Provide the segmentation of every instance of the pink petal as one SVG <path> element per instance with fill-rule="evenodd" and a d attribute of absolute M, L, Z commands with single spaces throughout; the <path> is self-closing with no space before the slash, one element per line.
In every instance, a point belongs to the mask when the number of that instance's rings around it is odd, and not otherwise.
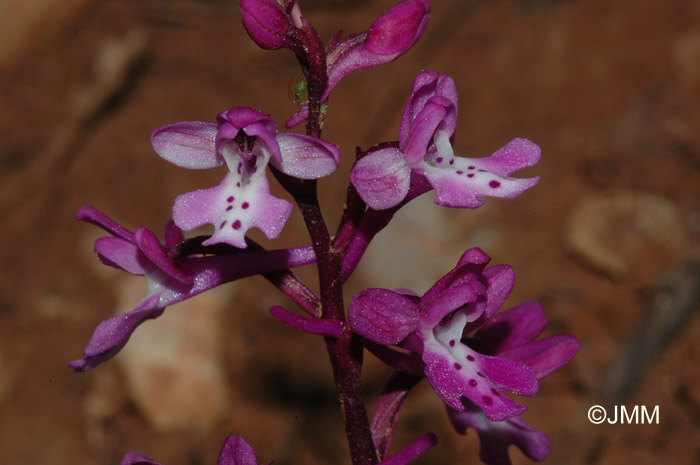
<path fill-rule="evenodd" d="M 224 162 L 222 158 L 217 156 L 214 142 L 217 134 L 217 126 L 213 123 L 194 121 L 183 121 L 170 124 L 155 130 L 151 137 L 151 143 L 153 148 L 159 156 L 178 166 L 191 169 L 207 169 L 221 166 Z"/>
<path fill-rule="evenodd" d="M 269 186 L 263 171 L 259 176 L 252 177 L 247 185 L 240 187 L 240 176 L 229 171 L 221 184 L 213 188 L 196 191 L 181 195 L 176 199 L 173 209 L 173 218 L 177 226 L 186 231 L 190 231 L 205 224 L 212 224 L 215 230 L 212 236 L 202 244 L 208 245 L 224 242 L 239 248 L 246 248 L 245 235 L 248 229 L 257 227 L 270 239 L 275 239 L 280 233 L 292 210 L 292 204 L 286 200 L 278 199 L 269 194 Z"/>
<path fill-rule="evenodd" d="M 384 210 L 397 205 L 405 198 L 408 193 L 410 185 L 410 168 L 406 163 L 402 153 L 398 148 L 390 147 L 375 151 L 358 160 L 351 172 L 350 180 L 360 196 L 371 209 L 378 210 Z"/>
<path fill-rule="evenodd" d="M 277 133 L 276 140 L 281 150 L 281 162 L 277 162 L 273 157 L 270 161 L 271 164 L 284 173 L 300 179 L 317 179 L 329 175 L 339 167 L 340 150 L 333 144 L 304 134 L 292 133 Z"/>

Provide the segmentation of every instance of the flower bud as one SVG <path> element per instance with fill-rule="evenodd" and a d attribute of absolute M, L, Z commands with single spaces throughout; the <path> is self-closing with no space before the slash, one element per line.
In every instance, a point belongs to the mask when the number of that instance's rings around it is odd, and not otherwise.
<path fill-rule="evenodd" d="M 244 27 L 252 39 L 263 49 L 279 49 L 284 45 L 288 28 L 292 27 L 289 16 L 283 7 L 275 0 L 240 0 L 242 19 Z"/>

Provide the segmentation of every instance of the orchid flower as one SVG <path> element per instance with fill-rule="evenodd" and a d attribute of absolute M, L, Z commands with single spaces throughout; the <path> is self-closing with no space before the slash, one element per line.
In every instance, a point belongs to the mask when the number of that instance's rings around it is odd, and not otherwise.
<path fill-rule="evenodd" d="M 526 303 L 495 316 L 511 290 L 515 279 L 512 269 L 505 264 L 485 268 L 491 258 L 477 247 L 466 251 L 455 268 L 443 277 L 421 297 L 382 289 L 368 289 L 354 296 L 349 309 L 349 321 L 352 329 L 367 339 L 372 351 L 372 343 L 382 346 L 397 345 L 408 350 L 409 354 L 394 354 L 391 364 L 403 371 L 415 372 L 416 364 L 409 359 L 411 353 L 420 355 L 423 373 L 439 396 L 449 408 L 459 412 L 465 411 L 465 399 L 479 407 L 490 421 L 502 421 L 522 413 L 528 408 L 506 397 L 503 390 L 530 397 L 538 392 L 538 380 L 568 362 L 578 350 L 578 344 L 572 336 L 560 335 L 534 341 L 547 324 L 540 306 L 535 303 Z M 402 359 L 408 364 L 401 368 L 395 362 Z"/>
<path fill-rule="evenodd" d="M 95 250 L 102 262 L 133 274 L 145 276 L 148 283 L 148 294 L 133 310 L 104 321 L 98 325 L 83 353 L 83 358 L 70 362 L 69 366 L 78 371 L 85 371 L 93 368 L 116 355 L 126 343 L 135 329 L 144 321 L 159 317 L 167 307 L 225 283 L 248 276 L 313 263 L 316 259 L 311 247 L 304 247 L 271 251 L 242 251 L 234 254 L 198 257 L 172 257 L 171 249 L 184 239 L 181 230 L 171 222 L 166 225 L 164 246 L 160 244 L 154 233 L 147 228 L 141 227 L 132 232 L 92 207 L 83 207 L 78 213 L 77 218 L 94 224 L 109 232 L 112 236 L 98 238 L 95 243 Z"/>
<path fill-rule="evenodd" d="M 181 167 L 193 169 L 207 169 L 227 165 L 228 173 L 217 187 L 187 193 L 176 197 L 173 209 L 173 220 L 180 229 L 189 231 L 205 224 L 212 224 L 215 228 L 212 236 L 203 245 L 209 245 L 224 242 L 239 248 L 246 248 L 245 235 L 248 229 L 258 227 L 269 240 L 278 237 L 292 210 L 292 203 L 270 195 L 265 169 L 268 163 L 285 174 L 302 179 L 316 179 L 332 173 L 339 165 L 339 149 L 333 144 L 307 135 L 295 133 L 277 133 L 275 124 L 269 117 L 254 109 L 245 107 L 236 107 L 218 114 L 216 124 L 196 121 L 177 122 L 155 130 L 152 135 L 152 147 L 161 157 Z"/>
<path fill-rule="evenodd" d="M 455 156 L 453 146 L 457 117 L 457 90 L 451 77 L 432 71 L 422 71 L 414 80 L 410 96 L 402 117 L 398 144 L 380 147 L 358 160 L 351 173 L 351 181 L 364 201 L 374 210 L 383 210 L 396 206 L 406 198 L 411 184 L 412 173 L 436 192 L 435 203 L 446 207 L 467 208 L 477 208 L 484 203 L 482 195 L 509 199 L 517 196 L 537 183 L 540 178 L 517 179 L 509 177 L 511 173 L 533 165 L 540 159 L 540 148 L 527 139 L 517 138 L 487 158 L 467 158 Z"/>

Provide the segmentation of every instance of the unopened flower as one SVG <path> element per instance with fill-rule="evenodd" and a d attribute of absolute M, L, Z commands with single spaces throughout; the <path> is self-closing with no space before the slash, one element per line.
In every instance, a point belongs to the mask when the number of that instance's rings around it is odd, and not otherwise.
<path fill-rule="evenodd" d="M 176 225 L 184 230 L 189 231 L 205 224 L 214 225 L 214 234 L 203 244 L 208 245 L 223 242 L 241 248 L 246 248 L 245 235 L 248 229 L 258 227 L 270 240 L 278 237 L 292 210 L 292 203 L 270 195 L 266 172 L 268 163 L 285 174 L 302 179 L 316 179 L 332 173 L 339 164 L 339 150 L 334 144 L 307 135 L 295 133 L 277 133 L 275 124 L 269 117 L 254 109 L 245 107 L 236 107 L 218 114 L 216 123 L 192 121 L 177 122 L 158 129 L 152 134 L 152 146 L 161 157 L 179 166 L 192 169 L 207 169 L 226 165 L 229 170 L 221 184 L 213 188 L 195 191 L 178 196 L 173 207 L 173 218 Z"/>
<path fill-rule="evenodd" d="M 102 262 L 133 274 L 145 276 L 148 283 L 148 294 L 133 310 L 104 321 L 97 326 L 91 339 L 83 352 L 83 357 L 68 364 L 77 371 L 88 371 L 117 354 L 126 343 L 135 329 L 144 321 L 159 317 L 166 307 L 187 299 L 227 282 L 257 274 L 313 263 L 316 259 L 311 247 L 268 251 L 246 251 L 220 256 L 199 256 L 173 257 L 170 252 L 174 246 L 183 240 L 182 232 L 172 223 L 166 225 L 165 240 L 162 246 L 153 232 L 146 228 L 141 227 L 132 232 L 92 207 L 83 207 L 78 214 L 78 219 L 90 222 L 102 228 L 112 235 L 96 239 L 95 250 Z"/>
<path fill-rule="evenodd" d="M 405 367 L 392 362 L 395 367 L 416 372 L 415 360 L 410 359 L 411 353 L 418 354 L 422 362 L 421 369 L 436 392 L 449 408 L 460 412 L 465 410 L 465 399 L 479 407 L 490 421 L 501 421 L 522 414 L 527 408 L 505 396 L 503 390 L 530 397 L 538 392 L 538 380 L 570 360 L 579 348 L 573 336 L 562 335 L 534 340 L 547 325 L 541 307 L 534 303 L 527 303 L 501 314 L 495 315 L 513 288 L 514 276 L 512 269 L 505 264 L 485 268 L 491 258 L 478 248 L 466 251 L 455 268 L 443 277 L 421 297 L 382 289 L 368 289 L 354 296 L 349 311 L 349 320 L 352 328 L 371 342 L 382 346 L 397 345 L 409 351 L 404 358 Z M 394 353 L 395 360 L 401 361 L 402 355 Z"/>
<path fill-rule="evenodd" d="M 377 66 L 391 62 L 410 49 L 421 37 L 427 24 L 431 5 L 427 0 L 403 0 L 385 11 L 375 19 L 368 30 L 352 34 L 341 38 L 342 31 L 337 33 L 325 47 L 327 74 L 327 84 L 320 100 L 325 102 L 334 88 L 341 80 L 354 71 L 369 67 Z M 304 105 L 285 123 L 288 128 L 295 126 L 308 117 L 308 107 Z"/>
<path fill-rule="evenodd" d="M 364 201 L 375 210 L 387 209 L 397 205 L 405 198 L 409 191 L 412 173 L 426 180 L 428 185 L 436 192 L 435 203 L 442 206 L 462 208 L 476 208 L 484 203 L 482 196 L 513 198 L 538 182 L 539 178 L 517 179 L 509 177 L 511 173 L 533 165 L 540 159 L 540 148 L 527 139 L 517 138 L 487 158 L 467 158 L 455 156 L 452 147 L 457 118 L 457 90 L 451 77 L 431 71 L 424 71 L 416 76 L 402 119 L 398 145 L 381 147 L 360 159 L 352 170 L 351 181 Z"/>

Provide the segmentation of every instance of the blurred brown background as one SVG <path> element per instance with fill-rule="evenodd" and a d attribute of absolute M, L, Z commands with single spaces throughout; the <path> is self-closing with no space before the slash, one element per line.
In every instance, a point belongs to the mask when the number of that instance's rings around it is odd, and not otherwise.
<path fill-rule="evenodd" d="M 80 355 L 97 322 L 132 307 L 144 294 L 144 282 L 100 265 L 91 250 L 98 229 L 72 220 L 80 205 L 94 205 L 132 229 L 141 224 L 160 231 L 176 194 L 218 184 L 222 171 L 193 172 L 170 165 L 153 154 L 148 141 L 152 129 L 179 120 L 212 120 L 218 111 L 242 104 L 270 113 L 280 127 L 295 108 L 287 89 L 301 77 L 291 52 L 262 52 L 245 36 L 234 0 L 1 0 L 0 5 L 0 211 L 3 229 L 0 265 L 0 456 L 5 464 L 117 464 L 127 451 L 138 450 L 167 465 L 213 464 L 226 434 L 243 435 L 255 448 L 260 459 L 283 464 L 347 464 L 346 446 L 323 342 L 283 326 L 266 312 L 270 305 L 287 303 L 260 277 L 238 282 L 166 311 L 163 317 L 140 327 L 122 355 L 92 372 L 77 375 L 64 365 Z M 360 71 L 344 80 L 333 94 L 323 136 L 342 147 L 344 163 L 340 171 L 321 183 L 330 225 L 335 225 L 354 148 L 396 139 L 402 110 L 413 76 L 423 68 L 453 75 L 461 100 L 455 151 L 467 156 L 486 156 L 516 136 L 534 139 L 543 149 L 542 161 L 521 176 L 542 176 L 539 185 L 510 202 L 494 199 L 477 211 L 455 211 L 432 207 L 432 193 L 410 204 L 378 239 L 349 285 L 349 294 L 365 287 L 409 287 L 420 293 L 454 265 L 460 253 L 472 245 L 484 248 L 496 263 L 511 263 L 518 277 L 509 305 L 530 299 L 542 301 L 552 324 L 549 333 L 571 332 L 583 345 L 574 362 L 545 380 L 524 418 L 553 440 L 549 464 L 700 464 L 700 319 L 697 315 L 700 284 L 700 3 L 693 1 L 520 0 L 508 1 L 434 0 L 430 23 L 422 40 L 406 55 L 388 66 Z M 473 432 L 464 437 L 452 432 L 438 398 L 424 382 L 410 396 L 394 445 L 396 449 L 428 430 L 437 432 L 440 444 L 420 460 L 421 464 L 476 463 L 478 443 Z M 326 40 L 340 28 L 348 33 L 364 30 L 393 0 L 301 0 L 302 9 Z M 593 425 L 585 417 L 594 404 L 660 407 L 659 425 Z M 388 371 L 368 355 L 366 381 L 370 409 Z M 296 213 L 277 246 L 303 244 L 307 237 Z M 513 463 L 528 463 L 519 451 L 512 450 Z M 312 268 L 299 273 L 312 282 Z"/>

